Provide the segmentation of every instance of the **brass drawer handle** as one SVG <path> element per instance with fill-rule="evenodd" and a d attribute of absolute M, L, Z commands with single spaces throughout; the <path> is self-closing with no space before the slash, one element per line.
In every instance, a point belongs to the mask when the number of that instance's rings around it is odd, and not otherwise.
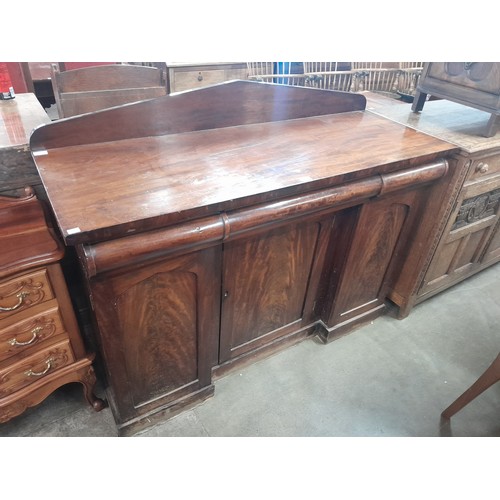
<path fill-rule="evenodd" d="M 11 346 L 26 346 L 31 344 L 35 342 L 37 338 L 37 334 L 44 329 L 42 328 L 44 327 L 37 327 L 32 330 L 31 331 L 32 335 L 31 339 L 25 342 L 20 342 L 15 338 L 13 338 L 7 341 Z"/>
<path fill-rule="evenodd" d="M 4 312 L 13 311 L 17 309 L 23 305 L 23 301 L 25 297 L 29 295 L 29 292 L 24 291 L 19 293 L 15 296 L 19 299 L 18 303 L 11 307 L 3 308 L 5 307 L 0 307 L 0 312 Z"/>
<path fill-rule="evenodd" d="M 476 172 L 483 174 L 487 173 L 489 169 L 489 165 L 486 163 L 482 163 L 482 162 L 478 164 L 476 168 Z"/>
<path fill-rule="evenodd" d="M 25 375 L 30 376 L 35 376 L 37 377 L 45 375 L 51 368 L 52 365 L 51 365 L 53 361 L 52 358 L 50 358 L 45 362 L 47 366 L 46 369 L 41 372 L 35 372 L 32 370 L 31 369 L 25 372 Z"/>

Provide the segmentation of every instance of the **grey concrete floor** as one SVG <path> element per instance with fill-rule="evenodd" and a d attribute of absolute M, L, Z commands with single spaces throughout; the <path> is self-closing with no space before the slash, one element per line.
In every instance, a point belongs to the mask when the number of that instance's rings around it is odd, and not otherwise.
<path fill-rule="evenodd" d="M 436 437 L 442 436 L 500 437 L 500 383 L 487 390 L 446 423 L 440 420 L 440 412 L 474 382 L 500 351 L 500 263 L 415 307 L 408 318 L 401 321 L 386 315 L 326 345 L 308 339 L 279 353 L 216 380 L 214 397 L 190 410 L 139 433 L 135 437 Z M 61 387 L 39 405 L 0 427 L 0 436 L 9 437 L 112 437 L 117 435 L 111 411 L 107 408 L 98 413 L 86 405 L 79 384 Z"/>

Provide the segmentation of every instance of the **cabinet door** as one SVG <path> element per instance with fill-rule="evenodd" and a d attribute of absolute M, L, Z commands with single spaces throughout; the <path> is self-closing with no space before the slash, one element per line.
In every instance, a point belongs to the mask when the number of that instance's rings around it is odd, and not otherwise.
<path fill-rule="evenodd" d="M 220 304 L 220 249 L 212 248 L 203 251 L 129 271 L 125 274 L 92 282 L 92 296 L 100 334 L 100 339 L 108 375 L 113 412 L 119 423 L 175 401 L 211 384 L 211 369 L 213 360 L 216 355 Z"/>
<path fill-rule="evenodd" d="M 220 364 L 271 342 L 301 328 L 311 320 L 312 307 L 306 299 L 310 283 L 314 281 L 315 252 L 320 238 L 322 224 L 318 222 L 304 222 L 277 228 L 254 236 L 235 240 L 224 245 L 223 256 L 223 295 L 220 346 Z"/>
<path fill-rule="evenodd" d="M 489 265 L 500 260 L 500 221 L 498 221 L 496 227 L 493 232 L 492 238 L 488 245 L 487 249 L 483 258 L 482 263 Z"/>
<path fill-rule="evenodd" d="M 478 271 L 484 261 L 495 257 L 495 237 L 492 241 L 486 255 L 482 258 L 486 245 L 491 238 L 493 229 L 498 220 L 498 214 L 500 207 L 500 188 L 498 188 L 500 178 L 496 177 L 488 181 L 471 185 L 466 188 L 449 223 L 450 227 L 439 248 L 425 277 L 425 281 L 420 294 L 423 295 L 441 290 Z"/>
<path fill-rule="evenodd" d="M 385 300 L 390 282 L 390 273 L 397 262 L 398 252 L 396 251 L 407 239 L 417 216 L 410 209 L 415 202 L 415 193 L 409 193 L 368 203 L 361 207 L 358 214 L 354 211 L 345 214 L 344 226 L 351 227 L 352 235 L 344 252 L 336 255 L 330 272 L 332 277 L 329 299 L 325 304 L 322 315 L 323 323 L 330 330 L 322 332 L 323 338 L 328 338 L 330 334 L 351 328 L 355 323 L 382 313 L 385 307 Z M 341 225 L 335 232 L 347 233 Z M 334 246 L 331 251 L 336 252 Z M 339 245 L 334 240 L 335 246 Z"/>

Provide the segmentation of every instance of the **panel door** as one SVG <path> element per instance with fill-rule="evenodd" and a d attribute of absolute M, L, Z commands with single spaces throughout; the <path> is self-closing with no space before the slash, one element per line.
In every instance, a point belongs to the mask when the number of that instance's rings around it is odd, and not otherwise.
<path fill-rule="evenodd" d="M 223 288 L 220 346 L 220 363 L 230 360 L 299 329 L 311 320 L 312 306 L 306 299 L 312 280 L 316 249 L 320 240 L 322 224 L 318 222 L 303 222 L 273 229 L 253 236 L 235 240 L 224 245 L 223 254 Z"/>
<path fill-rule="evenodd" d="M 488 245 L 487 249 L 481 263 L 490 265 L 500 260 L 500 220 L 499 220 L 493 232 L 492 238 Z"/>
<path fill-rule="evenodd" d="M 210 384 L 212 362 L 216 355 L 220 305 L 220 248 L 206 250 L 141 268 L 107 279 L 100 279 L 92 283 L 92 296 L 100 334 L 100 341 L 109 379 L 115 417 L 122 422 L 192 393 Z"/>
<path fill-rule="evenodd" d="M 491 239 L 493 230 L 498 220 L 498 214 L 500 207 L 500 188 L 497 187 L 500 180 L 496 177 L 487 182 L 473 184 L 466 188 L 450 221 L 451 225 L 438 250 L 425 277 L 425 281 L 419 295 L 423 295 L 441 290 L 478 271 L 484 262 L 495 257 L 495 238 L 491 241 L 490 248 L 484 258 L 482 257 L 488 243 Z M 489 191 L 481 192 L 489 187 Z"/>
<path fill-rule="evenodd" d="M 352 234 L 349 245 L 342 254 L 338 254 L 334 259 L 333 266 L 330 271 L 332 278 L 329 299 L 324 305 L 322 317 L 324 323 L 332 332 L 341 328 L 345 329 L 368 315 L 378 314 L 384 310 L 393 264 L 397 264 L 398 248 L 402 251 L 402 245 L 407 237 L 416 216 L 410 217 L 411 208 L 415 198 L 414 192 L 408 194 L 367 203 L 360 208 L 358 215 L 353 211 L 349 216 Z M 357 223 L 354 217 L 358 217 Z"/>

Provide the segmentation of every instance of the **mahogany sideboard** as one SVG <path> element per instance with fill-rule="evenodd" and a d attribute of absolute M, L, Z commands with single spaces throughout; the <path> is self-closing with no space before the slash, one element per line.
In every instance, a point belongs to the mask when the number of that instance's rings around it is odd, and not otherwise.
<path fill-rule="evenodd" d="M 96 335 L 106 375 L 107 396 L 120 434 L 127 435 L 213 395 L 213 380 L 231 369 L 315 334 L 326 343 L 385 312 L 388 293 L 405 308 L 427 258 L 427 243 L 436 237 L 455 165 L 450 159 L 458 147 L 365 111 L 366 97 L 357 94 L 246 81 L 235 81 L 57 121 L 38 128 L 31 136 L 31 150 L 66 245 L 76 247 L 94 317 Z"/>
<path fill-rule="evenodd" d="M 432 243 L 428 261 L 411 302 L 418 303 L 500 261 L 500 133 L 490 137 L 484 137 L 484 131 L 491 119 L 488 112 L 447 100 L 435 100 L 426 103 L 425 112 L 419 113 L 413 112 L 410 104 L 401 103 L 397 105 L 390 103 L 376 106 L 376 113 L 421 132 L 429 134 L 456 145 L 461 149 L 453 155 L 456 165 L 456 175 L 451 184 L 452 192 L 447 201 L 448 206 L 445 217 L 440 222 L 441 228 L 438 238 Z"/>
<path fill-rule="evenodd" d="M 20 198 L 0 196 L 0 242 L 2 249 L 0 256 L 0 424 L 18 415 L 26 409 L 39 403 L 60 386 L 72 382 L 78 382 L 83 385 L 85 398 L 97 411 L 103 408 L 104 402 L 94 396 L 93 389 L 96 379 L 92 365 L 94 355 L 87 352 L 81 337 L 60 264 L 64 251 L 64 247 L 47 223 L 44 210 L 31 188 L 27 188 L 24 196 Z"/>

